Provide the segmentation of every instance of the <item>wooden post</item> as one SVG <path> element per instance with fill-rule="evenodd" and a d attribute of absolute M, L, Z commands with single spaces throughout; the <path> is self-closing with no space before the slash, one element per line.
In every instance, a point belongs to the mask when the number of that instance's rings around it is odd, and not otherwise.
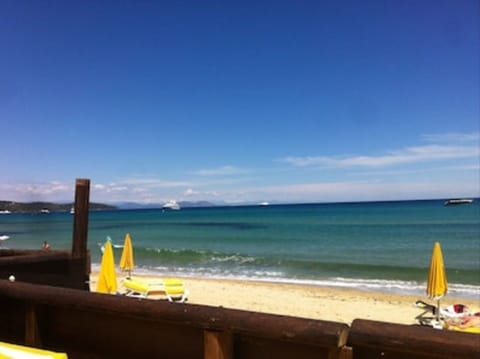
<path fill-rule="evenodd" d="M 41 346 L 41 342 L 36 313 L 35 306 L 32 304 L 27 304 L 25 314 L 25 344 L 29 346 L 37 347 Z"/>
<path fill-rule="evenodd" d="M 89 255 L 87 247 L 88 237 L 88 226 L 89 204 L 90 179 L 77 179 L 76 181 L 74 215 L 72 253 L 72 259 L 84 260 L 84 271 L 83 278 L 79 279 L 83 282 L 83 289 L 88 291 L 90 287 L 89 281 L 90 277 L 90 266 Z"/>
<path fill-rule="evenodd" d="M 88 179 L 77 179 L 76 181 L 75 198 L 73 234 L 72 255 L 73 258 L 87 258 L 87 247 L 88 225 L 89 198 L 90 180 Z"/>
<path fill-rule="evenodd" d="M 210 331 L 206 330 L 204 333 L 204 359 L 233 359 L 233 337 L 231 333 L 227 332 L 222 332 Z"/>

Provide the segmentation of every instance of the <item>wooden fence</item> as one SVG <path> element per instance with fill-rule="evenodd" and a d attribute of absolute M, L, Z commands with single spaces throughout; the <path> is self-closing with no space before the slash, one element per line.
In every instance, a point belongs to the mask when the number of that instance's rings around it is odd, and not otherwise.
<path fill-rule="evenodd" d="M 415 359 L 448 358 L 480 358 L 480 342 L 478 335 L 474 334 L 437 330 L 425 327 L 394 324 L 357 319 L 350 326 L 340 323 L 252 312 L 215 307 L 92 293 L 80 290 L 0 280 L 0 341 L 66 352 L 70 359 L 139 357 L 231 359 L 254 358 L 318 358 L 361 359 L 388 358 L 392 359 L 409 358 Z"/>
<path fill-rule="evenodd" d="M 0 252 L 0 278 L 6 279 L 13 275 L 17 281 L 56 286 L 75 289 L 87 289 L 89 278 L 89 256 L 77 258 L 73 258 L 69 252 L 65 251 L 20 250 L 10 250 L 2 249 Z"/>
<path fill-rule="evenodd" d="M 353 358 L 358 359 L 428 359 L 436 358 L 451 359 L 458 359 L 463 358 L 476 359 L 480 358 L 480 335 L 476 334 L 456 332 L 435 329 L 428 327 L 379 322 L 368 320 L 356 319 L 352 323 L 349 333 L 348 344 L 353 350 Z"/>
<path fill-rule="evenodd" d="M 92 293 L 79 290 L 0 280 L 0 340 L 8 342 L 67 352 L 70 358 L 119 358 L 126 357 L 151 358 L 280 358 L 338 358 L 347 338 L 348 325 L 339 323 L 196 305 Z"/>

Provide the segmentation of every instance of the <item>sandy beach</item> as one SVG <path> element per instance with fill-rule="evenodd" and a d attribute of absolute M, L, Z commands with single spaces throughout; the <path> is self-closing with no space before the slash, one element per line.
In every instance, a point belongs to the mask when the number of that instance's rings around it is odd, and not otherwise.
<path fill-rule="evenodd" d="M 182 279 L 189 292 L 188 303 L 261 312 L 341 322 L 349 324 L 356 318 L 360 318 L 406 324 L 416 324 L 415 317 L 423 312 L 414 305 L 418 299 L 429 302 L 426 297 L 361 291 L 357 290 L 312 286 L 251 281 L 225 280 L 186 277 Z M 442 301 L 442 306 L 458 303 L 468 305 L 472 310 L 480 308 L 480 300 L 471 300 L 451 298 L 447 295 Z M 96 287 L 97 273 L 92 273 L 90 284 L 93 292 Z M 118 274 L 118 291 L 124 292 L 121 282 L 123 274 Z M 148 280 L 155 280 L 156 276 L 135 275 Z M 157 297 L 152 300 L 162 300 Z"/>

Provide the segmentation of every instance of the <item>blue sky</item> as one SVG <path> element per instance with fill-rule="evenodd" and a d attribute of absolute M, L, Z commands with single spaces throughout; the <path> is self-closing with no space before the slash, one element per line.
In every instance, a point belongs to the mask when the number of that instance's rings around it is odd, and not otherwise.
<path fill-rule="evenodd" d="M 256 202 L 316 202 L 471 197 L 480 195 L 479 54 L 479 1 L 237 1 L 4 1 L 0 2 L 0 129 L 2 148 L 0 159 L 0 199 L 22 201 L 68 201 L 73 199 L 75 178 L 91 178 L 91 201 L 104 202 L 129 201 L 156 203 L 172 199 L 237 204 Z"/>

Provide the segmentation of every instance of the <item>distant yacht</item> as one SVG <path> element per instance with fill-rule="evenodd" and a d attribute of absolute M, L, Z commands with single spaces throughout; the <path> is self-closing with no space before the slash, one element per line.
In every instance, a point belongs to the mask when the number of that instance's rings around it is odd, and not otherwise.
<path fill-rule="evenodd" d="M 452 199 L 445 201 L 444 205 L 446 206 L 455 205 L 469 204 L 473 203 L 473 199 Z"/>
<path fill-rule="evenodd" d="M 70 214 L 74 214 L 75 212 L 75 211 L 74 207 L 71 207 L 70 212 Z"/>
<path fill-rule="evenodd" d="M 48 214 L 51 212 L 46 208 L 42 208 L 40 211 L 41 214 Z"/>
<path fill-rule="evenodd" d="M 10 237 L 7 235 L 0 235 L 0 241 L 4 241 L 9 239 Z"/>
<path fill-rule="evenodd" d="M 261 202 L 257 205 L 262 206 L 269 206 L 269 202 Z"/>
<path fill-rule="evenodd" d="M 0 210 L 0 214 L 11 214 L 11 211 L 7 210 Z"/>
<path fill-rule="evenodd" d="M 162 209 L 175 210 L 180 210 L 180 206 L 179 205 L 175 200 L 171 200 L 167 202 L 162 206 Z"/>

